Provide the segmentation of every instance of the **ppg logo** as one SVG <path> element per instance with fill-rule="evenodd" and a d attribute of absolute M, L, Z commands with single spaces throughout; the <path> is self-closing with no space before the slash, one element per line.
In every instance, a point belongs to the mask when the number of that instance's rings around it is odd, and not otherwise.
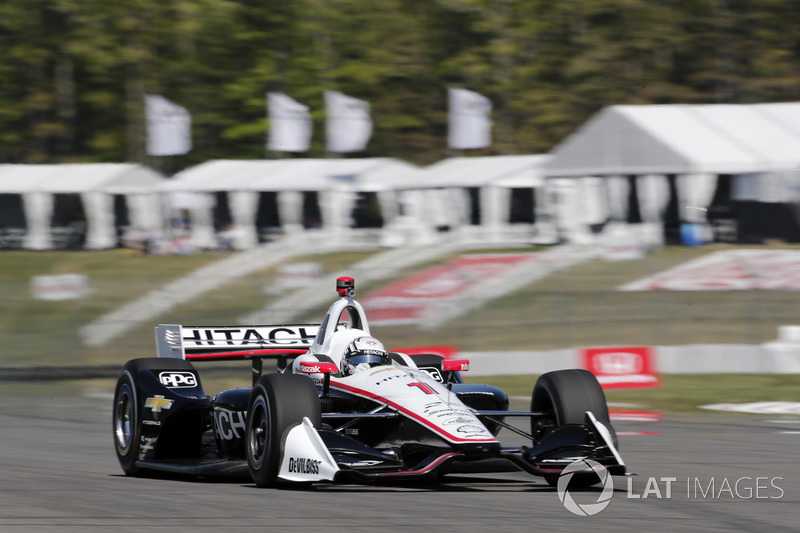
<path fill-rule="evenodd" d="M 419 370 L 424 372 L 430 377 L 441 384 L 444 380 L 440 372 L 437 368 L 433 367 L 419 368 Z"/>
<path fill-rule="evenodd" d="M 188 388 L 197 386 L 197 378 L 193 373 L 189 372 L 161 372 L 159 375 L 160 382 L 167 387 L 172 388 Z"/>

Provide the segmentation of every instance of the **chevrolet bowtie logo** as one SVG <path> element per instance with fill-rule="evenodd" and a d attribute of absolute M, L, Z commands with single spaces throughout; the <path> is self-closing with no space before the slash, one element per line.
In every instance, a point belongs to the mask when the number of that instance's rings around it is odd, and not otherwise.
<path fill-rule="evenodd" d="M 144 406 L 151 408 L 153 412 L 161 412 L 162 409 L 170 409 L 174 401 L 175 400 L 169 399 L 165 399 L 165 397 L 161 395 L 157 395 L 147 399 Z"/>

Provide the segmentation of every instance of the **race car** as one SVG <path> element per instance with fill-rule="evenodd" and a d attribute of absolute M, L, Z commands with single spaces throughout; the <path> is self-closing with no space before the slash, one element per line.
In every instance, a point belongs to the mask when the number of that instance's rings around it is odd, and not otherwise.
<path fill-rule="evenodd" d="M 508 396 L 496 386 L 464 383 L 461 373 L 468 370 L 469 361 L 431 354 L 413 355 L 387 351 L 381 342 L 371 335 L 366 313 L 355 297 L 354 278 L 337 278 L 337 297 L 320 324 L 204 327 L 159 324 L 156 328 L 157 357 L 134 359 L 125 363 L 116 385 L 113 410 L 113 432 L 116 453 L 124 473 L 134 476 L 156 471 L 207 477 L 218 476 L 249 479 L 261 488 L 280 484 L 393 482 L 399 480 L 434 481 L 449 473 L 520 470 L 536 475 L 555 485 L 561 472 L 578 459 L 601 465 L 612 475 L 626 474 L 602 389 L 591 372 L 577 368 L 541 374 L 533 387 L 530 411 L 510 411 Z M 253 386 L 226 390 L 214 395 L 205 394 L 194 362 L 251 359 Z M 523 436 L 530 445 L 504 447 L 496 436 L 503 428 Z M 277 371 L 262 375 L 262 360 L 275 359 Z M 600 481 L 596 472 L 586 471 L 581 474 L 587 486 Z M 527 432 L 508 421 L 519 416 L 531 428 Z"/>

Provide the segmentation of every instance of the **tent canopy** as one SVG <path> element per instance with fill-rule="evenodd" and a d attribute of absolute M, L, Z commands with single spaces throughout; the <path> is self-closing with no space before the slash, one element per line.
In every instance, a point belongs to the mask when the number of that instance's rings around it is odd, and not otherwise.
<path fill-rule="evenodd" d="M 196 192 L 231 191 L 321 191 L 342 188 L 361 191 L 378 191 L 392 189 L 403 182 L 403 178 L 415 174 L 418 168 L 408 163 L 390 158 L 366 158 L 362 159 L 294 159 L 243 161 L 239 160 L 220 160 L 210 161 L 182 171 L 162 186 L 162 190 Z"/>
<path fill-rule="evenodd" d="M 511 188 L 538 187 L 542 185 L 544 177 L 543 166 L 548 159 L 549 155 L 508 155 L 510 156 L 454 157 L 440 161 L 419 171 L 414 183 L 408 185 L 415 188 L 438 188 L 477 187 L 492 185 Z"/>
<path fill-rule="evenodd" d="M 668 105 L 612 106 L 605 108 L 552 150 L 552 158 L 546 165 L 545 172 L 548 177 L 663 174 L 695 174 L 699 173 L 736 174 L 790 170 L 800 167 L 800 132 L 794 119 L 800 119 L 800 103 L 731 105 Z"/>
<path fill-rule="evenodd" d="M 111 194 L 124 194 L 152 192 L 157 184 L 165 179 L 162 175 L 144 166 L 125 163 L 99 163 L 97 164 L 58 164 L 38 165 L 8 164 L 0 165 L 0 193 L 13 193 L 20 194 L 30 192 L 69 193 L 101 192 Z"/>

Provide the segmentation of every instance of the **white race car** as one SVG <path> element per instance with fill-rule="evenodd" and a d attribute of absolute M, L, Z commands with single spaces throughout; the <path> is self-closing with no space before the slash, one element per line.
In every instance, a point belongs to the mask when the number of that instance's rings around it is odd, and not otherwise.
<path fill-rule="evenodd" d="M 495 386 L 464 383 L 460 375 L 470 366 L 467 360 L 449 360 L 433 354 L 417 355 L 387 352 L 380 341 L 371 336 L 366 314 L 355 298 L 354 279 L 345 277 L 337 279 L 338 298 L 330 307 L 321 324 L 221 327 L 157 326 L 156 331 L 158 358 L 131 359 L 122 369 L 114 395 L 113 426 L 116 452 L 125 474 L 136 475 L 147 470 L 202 476 L 247 476 L 261 488 L 284 482 L 369 482 L 404 479 L 435 480 L 446 473 L 518 469 L 542 477 L 554 485 L 563 469 L 577 459 L 592 460 L 616 476 L 627 471 L 618 450 L 603 391 L 591 372 L 574 368 L 540 375 L 533 389 L 530 411 L 508 411 L 508 396 Z M 212 396 L 204 394 L 194 361 L 252 359 L 254 386 L 227 390 Z M 526 437 L 530 445 L 504 448 L 496 436 L 504 428 Z M 279 372 L 261 375 L 262 359 L 277 359 Z M 511 417 L 530 419 L 530 431 L 524 431 L 506 421 Z M 583 473 L 584 484 L 599 482 L 596 472 Z"/>

